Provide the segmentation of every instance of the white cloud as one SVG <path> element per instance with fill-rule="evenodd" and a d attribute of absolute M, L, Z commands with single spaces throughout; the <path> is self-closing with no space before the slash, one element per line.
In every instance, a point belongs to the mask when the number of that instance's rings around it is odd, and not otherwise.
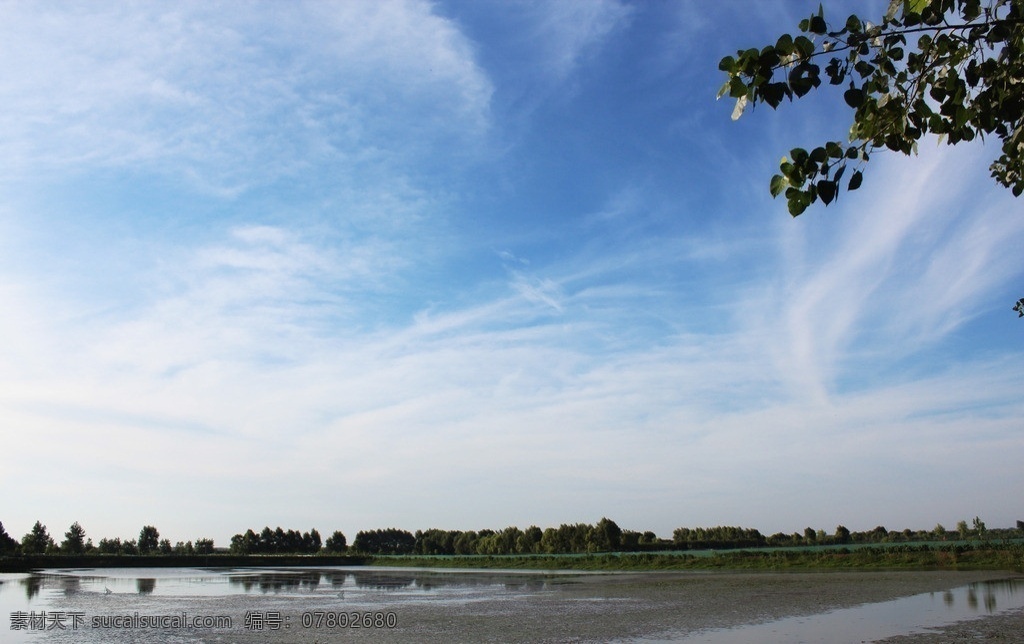
<path fill-rule="evenodd" d="M 850 377 L 867 359 L 895 361 L 932 346 L 979 312 L 995 287 L 1021 270 L 1020 261 L 1012 255 L 1013 240 L 1024 234 L 1024 223 L 1006 215 L 1006 195 L 994 185 L 985 196 L 970 193 L 964 167 L 983 167 L 984 149 L 928 151 L 913 159 L 880 157 L 867 169 L 870 192 L 842 194 L 839 205 L 778 225 L 785 282 L 772 284 L 754 306 L 769 312 L 763 323 L 779 326 L 777 353 L 780 371 L 788 373 L 795 387 L 820 400 L 836 389 L 838 379 Z"/>
<path fill-rule="evenodd" d="M 583 59 L 598 49 L 612 31 L 628 20 L 631 13 L 630 7 L 616 0 L 602 0 L 590 2 L 538 2 L 521 5 L 534 24 L 534 37 L 539 44 L 541 55 L 550 75 L 554 80 L 563 81 L 579 67 Z"/>
<path fill-rule="evenodd" d="M 285 177 L 296 179 L 324 162 L 341 168 L 390 163 L 425 153 L 423 146 L 442 139 L 466 143 L 487 130 L 491 83 L 475 65 L 468 45 L 451 23 L 432 14 L 427 2 L 379 2 L 259 4 L 242 13 L 225 5 L 206 3 L 59 6 L 6 3 L 7 18 L 0 28 L 0 54 L 10 67 L 0 82 L 0 125 L 6 134 L 0 146 L 6 176 L 26 177 L 40 171 L 83 171 L 99 167 L 163 169 L 215 193 L 234 194 L 251 186 Z"/>

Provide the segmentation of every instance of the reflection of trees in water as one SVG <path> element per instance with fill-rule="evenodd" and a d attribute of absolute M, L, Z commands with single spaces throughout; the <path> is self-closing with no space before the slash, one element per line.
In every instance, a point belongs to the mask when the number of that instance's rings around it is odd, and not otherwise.
<path fill-rule="evenodd" d="M 276 571 L 266 573 L 229 575 L 228 580 L 230 584 L 239 585 L 247 592 L 257 589 L 263 593 L 271 592 L 275 593 L 300 591 L 305 592 L 314 592 L 321 582 L 321 571 L 282 572 Z"/>
<path fill-rule="evenodd" d="M 228 575 L 229 584 L 242 587 L 247 593 L 257 589 L 261 592 L 313 592 L 323 583 L 334 589 L 342 589 L 351 577 L 352 585 L 363 590 L 392 591 L 411 589 L 430 591 L 448 587 L 476 587 L 499 586 L 510 592 L 536 592 L 548 587 L 548 581 L 542 576 L 511 576 L 507 575 L 421 572 L 402 572 L 367 569 L 355 571 L 319 570 L 288 571 L 284 570 L 270 571 L 255 574 L 239 573 Z"/>
<path fill-rule="evenodd" d="M 27 599 L 31 600 L 34 597 L 39 596 L 43 581 L 43 576 L 39 575 L 32 575 L 20 581 L 24 585 Z"/>
<path fill-rule="evenodd" d="M 358 587 L 367 589 L 390 590 L 412 586 L 419 590 L 430 591 L 448 587 L 468 588 L 502 586 L 506 591 L 532 592 L 542 590 L 547 587 L 547 582 L 540 577 L 508 578 L 496 575 L 419 573 L 405 576 L 371 571 L 366 573 L 355 573 L 355 582 Z"/>
<path fill-rule="evenodd" d="M 357 572 L 353 573 L 354 582 L 357 587 L 361 589 L 367 589 L 389 591 L 402 589 L 413 585 L 417 582 L 415 576 L 407 574 L 373 571 L 366 572 Z"/>
<path fill-rule="evenodd" d="M 343 572 L 329 572 L 324 575 L 332 588 L 336 589 L 342 587 L 345 583 L 349 575 Z"/>
<path fill-rule="evenodd" d="M 1008 599 L 1020 592 L 1024 591 L 1024 580 L 1016 579 L 1003 579 L 970 584 L 967 590 L 967 603 L 971 609 L 977 611 L 979 607 L 978 591 L 982 593 L 982 602 L 986 611 L 990 613 L 997 611 L 1000 595 Z M 946 602 L 951 606 L 951 602 Z"/>
<path fill-rule="evenodd" d="M 81 579 L 76 576 L 62 576 L 60 580 L 61 587 L 63 592 L 67 598 L 76 594 L 80 591 L 81 583 Z"/>
<path fill-rule="evenodd" d="M 991 589 L 987 589 L 984 595 L 984 601 L 985 607 L 988 612 L 994 612 L 997 606 L 997 602 L 995 594 Z"/>
<path fill-rule="evenodd" d="M 141 595 L 150 594 L 155 590 L 156 582 L 156 578 L 137 578 L 136 581 L 137 592 Z"/>
<path fill-rule="evenodd" d="M 982 595 L 981 602 L 987 612 L 991 613 L 997 611 L 1000 595 L 1008 599 L 1012 597 L 1017 593 L 1024 591 L 1024 580 L 1016 579 L 1005 579 L 971 583 L 966 588 L 966 601 L 969 608 L 974 611 L 979 611 L 979 591 Z M 955 605 L 955 596 L 953 590 L 946 590 L 943 594 L 943 600 L 948 609 Z"/>
<path fill-rule="evenodd" d="M 985 608 L 989 612 L 994 612 L 997 608 L 997 596 L 1001 594 L 1004 598 L 1009 599 L 1019 592 L 1024 592 L 1024 580 L 1018 579 L 1006 579 L 987 582 L 983 584 L 985 590 L 984 601 Z"/>

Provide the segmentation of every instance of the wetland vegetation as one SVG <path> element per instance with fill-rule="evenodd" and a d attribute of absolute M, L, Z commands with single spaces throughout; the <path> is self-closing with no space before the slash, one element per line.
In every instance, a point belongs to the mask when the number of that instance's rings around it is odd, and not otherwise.
<path fill-rule="evenodd" d="M 305 531 L 266 527 L 235 534 L 227 548 L 217 548 L 212 539 L 202 538 L 173 545 L 153 526 L 143 526 L 137 539 L 103 538 L 95 545 L 78 522 L 72 524 L 59 545 L 38 520 L 19 542 L 9 535 L 0 522 L 0 571 L 69 566 L 297 565 L 368 565 L 480 568 L 607 570 L 676 570 L 721 569 L 748 570 L 886 568 L 897 569 L 972 569 L 1024 571 L 1024 527 L 1020 521 L 1015 528 L 989 529 L 977 516 L 971 525 L 962 520 L 953 531 L 938 525 L 931 530 L 888 530 L 880 525 L 869 531 L 853 532 L 841 525 L 830 533 L 808 527 L 801 531 L 766 536 L 756 529 L 728 526 L 675 529 L 671 539 L 660 538 L 650 531 L 623 530 L 613 521 L 604 517 L 595 524 L 564 524 L 544 529 L 537 527 L 471 531 L 431 529 L 412 532 L 395 528 L 359 531 L 350 547 L 343 532 L 336 530 L 324 541 L 316 529 Z"/>

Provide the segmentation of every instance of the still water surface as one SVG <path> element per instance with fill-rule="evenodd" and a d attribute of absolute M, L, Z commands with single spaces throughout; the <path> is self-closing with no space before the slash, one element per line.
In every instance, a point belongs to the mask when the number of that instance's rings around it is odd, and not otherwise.
<path fill-rule="evenodd" d="M 889 601 L 752 624 L 761 617 L 738 618 L 732 628 L 676 629 L 640 624 L 623 631 L 619 624 L 652 602 L 643 585 L 610 587 L 615 575 L 562 572 L 398 569 L 334 567 L 330 568 L 244 569 L 73 569 L 24 574 L 0 574 L 0 642 L 46 642 L 175 641 L 188 642 L 239 641 L 261 635 L 248 630 L 245 615 L 249 610 L 291 613 L 295 620 L 291 629 L 265 633 L 265 641 L 314 641 L 316 633 L 298 622 L 314 612 L 365 614 L 393 613 L 403 620 L 441 614 L 448 625 L 447 636 L 458 639 L 460 625 L 473 626 L 473 638 L 513 641 L 540 641 L 546 637 L 542 626 L 533 630 L 488 632 L 488 616 L 509 615 L 559 624 L 564 633 L 586 633 L 587 640 L 721 644 L 745 642 L 862 642 L 911 633 L 1024 606 L 1024 579 L 974 583 L 945 591 L 921 594 Z M 95 627 L 95 621 L 136 615 L 231 616 L 232 625 L 195 629 L 175 627 L 163 631 L 124 624 L 119 631 Z M 401 634 L 402 622 L 397 629 L 344 633 L 384 641 Z M 666 606 L 665 611 L 684 611 L 693 604 L 680 599 L 679 606 Z M 600 619 L 606 619 L 608 629 L 602 632 Z"/>

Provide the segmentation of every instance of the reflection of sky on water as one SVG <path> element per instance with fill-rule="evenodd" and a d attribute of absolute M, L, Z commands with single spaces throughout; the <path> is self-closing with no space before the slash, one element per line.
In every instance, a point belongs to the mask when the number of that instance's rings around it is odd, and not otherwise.
<path fill-rule="evenodd" d="M 220 596 L 242 594 L 306 595 L 313 593 L 349 594 L 354 596 L 381 592 L 399 595 L 462 595 L 465 591 L 495 593 L 528 593 L 541 591 L 548 587 L 548 579 L 553 573 L 519 572 L 463 572 L 353 568 L 245 569 L 134 568 L 97 570 L 91 569 L 60 570 L 0 576 L 0 606 L 17 606 L 13 610 L 19 610 L 57 594 L 68 596 L 81 592 L 104 594 L 133 594 L 158 596 Z"/>
<path fill-rule="evenodd" d="M 957 622 L 1024 606 L 1024 579 L 1009 579 L 974 583 L 939 593 L 926 593 L 883 602 L 836 610 L 816 615 L 787 618 L 761 624 L 705 631 L 688 637 L 673 637 L 667 641 L 689 644 L 744 644 L 757 641 L 766 644 L 795 642 L 832 644 L 871 641 L 904 634 L 923 633 Z M 663 640 L 645 638 L 644 642 L 658 642 Z"/>

